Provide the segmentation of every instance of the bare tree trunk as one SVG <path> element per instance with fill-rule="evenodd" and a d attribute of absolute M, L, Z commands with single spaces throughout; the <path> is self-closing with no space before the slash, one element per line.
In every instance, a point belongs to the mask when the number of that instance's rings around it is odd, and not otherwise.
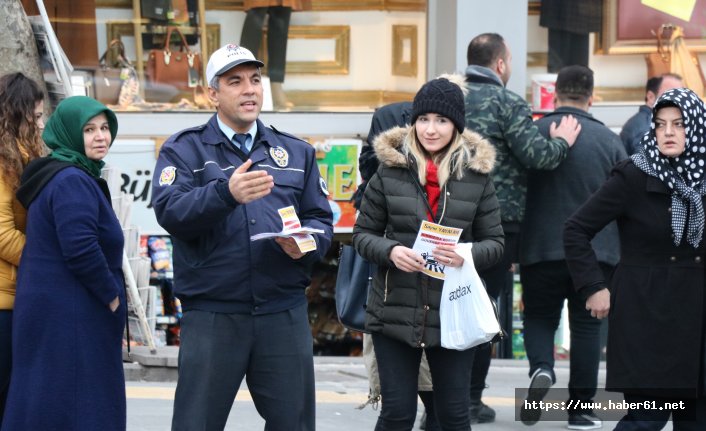
<path fill-rule="evenodd" d="M 49 107 L 46 87 L 41 69 L 35 40 L 32 29 L 20 0 L 0 0 L 0 75 L 15 72 L 21 72 L 37 82 L 44 90 L 46 103 L 45 107 Z"/>

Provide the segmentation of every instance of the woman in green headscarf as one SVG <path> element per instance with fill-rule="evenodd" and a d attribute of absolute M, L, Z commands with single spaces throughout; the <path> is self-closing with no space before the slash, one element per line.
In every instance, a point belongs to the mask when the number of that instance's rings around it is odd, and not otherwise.
<path fill-rule="evenodd" d="M 107 186 L 100 176 L 104 158 L 117 133 L 117 122 L 114 112 L 89 97 L 77 96 L 63 100 L 47 123 L 43 137 L 52 153 L 47 157 L 35 160 L 25 169 L 16 197 L 28 209 L 27 240 L 19 268 L 13 327 L 13 367 L 6 412 L 1 429 L 126 430 L 125 389 L 122 362 L 122 336 L 126 319 L 124 279 L 122 271 L 123 235 L 121 227 L 113 211 Z"/>

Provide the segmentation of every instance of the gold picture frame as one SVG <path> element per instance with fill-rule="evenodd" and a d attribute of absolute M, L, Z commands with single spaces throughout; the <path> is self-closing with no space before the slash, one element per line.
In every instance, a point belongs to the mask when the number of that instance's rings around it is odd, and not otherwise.
<path fill-rule="evenodd" d="M 392 25 L 392 74 L 398 76 L 416 77 L 418 73 L 418 60 L 417 56 L 418 30 L 416 25 Z M 409 41 L 409 61 L 404 61 L 405 53 L 405 41 Z"/>
<path fill-rule="evenodd" d="M 672 24 L 681 26 L 684 30 L 684 40 L 691 51 L 706 52 L 706 16 L 702 13 L 706 8 L 706 0 L 696 0 L 691 15 L 690 21 L 686 21 L 647 5 L 642 0 L 604 0 L 603 7 L 603 29 L 602 34 L 597 35 L 595 43 L 596 52 L 600 54 L 642 54 L 656 51 L 657 47 L 656 38 L 651 32 L 664 24 Z"/>
<path fill-rule="evenodd" d="M 288 61 L 286 64 L 286 74 L 293 74 L 336 75 L 347 75 L 349 71 L 350 47 L 350 26 L 290 26 L 288 35 L 289 41 L 296 39 L 331 39 L 335 42 L 333 55 L 334 59 L 329 61 L 314 60 L 310 61 Z M 258 55 L 267 66 L 268 63 L 266 48 L 267 44 L 267 28 L 263 29 L 263 39 L 261 43 Z"/>

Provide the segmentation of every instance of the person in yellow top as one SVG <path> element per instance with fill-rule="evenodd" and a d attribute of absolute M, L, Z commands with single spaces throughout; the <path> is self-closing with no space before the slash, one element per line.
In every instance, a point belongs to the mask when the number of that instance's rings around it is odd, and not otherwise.
<path fill-rule="evenodd" d="M 15 192 L 20 182 L 20 177 L 24 168 L 28 162 L 45 154 L 45 148 L 41 136 L 44 125 L 43 110 L 44 112 L 43 92 L 37 83 L 18 72 L 0 76 L 0 424 L 2 420 L 9 381 L 11 366 L 11 352 L 12 312 L 15 295 L 16 274 L 25 240 L 26 209 L 15 199 Z"/>

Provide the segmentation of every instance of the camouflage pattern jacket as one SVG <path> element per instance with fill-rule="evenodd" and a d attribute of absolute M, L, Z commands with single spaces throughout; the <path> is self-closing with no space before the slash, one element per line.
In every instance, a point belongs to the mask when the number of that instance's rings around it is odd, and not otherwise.
<path fill-rule="evenodd" d="M 477 66 L 469 66 L 466 70 L 466 79 L 470 90 L 465 98 L 466 112 L 465 120 L 466 127 L 480 134 L 490 141 L 496 149 L 496 164 L 492 174 L 501 210 L 502 223 L 521 223 L 524 217 L 527 186 L 527 170 L 532 169 L 550 170 L 556 168 L 567 155 L 569 147 L 567 142 L 562 138 L 547 139 L 542 136 L 532 120 L 530 107 L 522 97 L 506 89 L 497 75 L 488 68 Z"/>

